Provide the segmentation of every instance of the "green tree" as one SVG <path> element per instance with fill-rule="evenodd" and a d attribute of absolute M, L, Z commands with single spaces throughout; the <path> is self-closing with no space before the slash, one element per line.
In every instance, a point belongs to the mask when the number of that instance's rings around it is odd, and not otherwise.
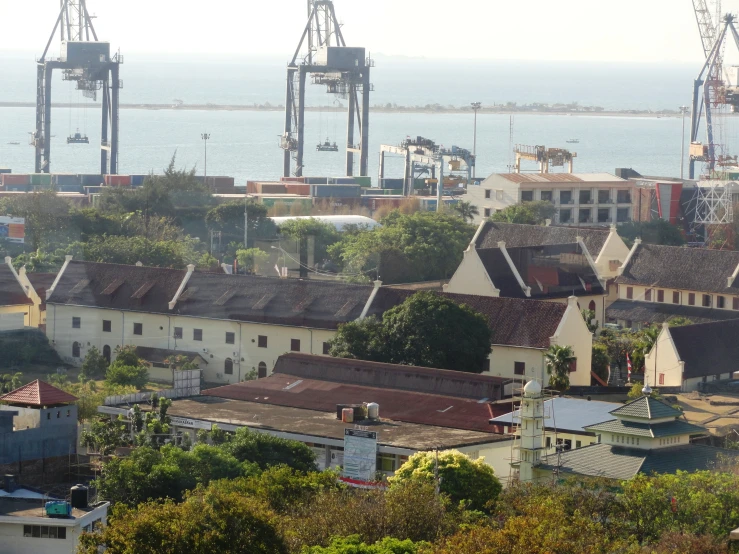
<path fill-rule="evenodd" d="M 100 352 L 97 347 L 92 346 L 88 351 L 83 361 L 80 372 L 81 376 L 86 379 L 92 379 L 104 377 L 108 366 L 108 362 Z"/>
<path fill-rule="evenodd" d="M 483 459 L 473 460 L 458 451 L 451 450 L 440 452 L 419 452 L 411 456 L 396 472 L 389 480 L 392 486 L 411 480 L 419 480 L 426 483 L 435 483 L 437 476 L 440 480 L 440 491 L 449 496 L 454 503 L 463 502 L 468 509 L 490 511 L 502 489 L 501 485 L 492 467 L 485 463 Z"/>
<path fill-rule="evenodd" d="M 631 387 L 627 395 L 628 399 L 634 400 L 642 397 L 645 394 L 641 391 L 645 386 L 643 383 L 635 382 Z M 653 388 L 650 395 L 652 398 L 659 399 L 660 394 L 657 388 Z"/>
<path fill-rule="evenodd" d="M 187 496 L 186 500 L 179 504 L 172 501 L 146 503 L 135 508 L 115 507 L 106 526 L 97 532 L 83 535 L 78 550 L 79 554 L 97 554 L 102 546 L 108 554 L 209 554 L 214 553 L 287 554 L 287 548 L 274 523 L 275 515 L 262 503 L 234 492 L 206 488 L 195 491 Z"/>
<path fill-rule="evenodd" d="M 490 221 L 522 224 L 539 225 L 543 225 L 547 219 L 551 220 L 554 216 L 556 209 L 552 203 L 547 201 L 539 201 L 535 202 L 526 202 L 509 206 L 492 214 Z"/>
<path fill-rule="evenodd" d="M 473 205 L 469 202 L 460 200 L 452 206 L 452 210 L 455 212 L 466 221 L 472 221 L 475 217 L 479 215 L 479 209 Z"/>
<path fill-rule="evenodd" d="M 183 268 L 188 264 L 197 262 L 199 255 L 196 251 L 197 242 L 189 237 L 180 240 L 162 241 L 155 241 L 142 237 L 110 236 L 96 236 L 84 243 L 76 243 L 69 246 L 67 251 L 79 259 L 96 262 L 133 265 L 140 261 L 145 266 Z"/>
<path fill-rule="evenodd" d="M 414 282 L 448 278 L 454 273 L 462 259 L 463 254 L 476 229 L 456 215 L 443 212 L 418 212 L 411 214 L 403 214 L 396 210 L 381 220 L 382 226 L 345 235 L 341 241 L 328 248 L 332 259 L 343 264 L 344 272 L 351 275 L 359 274 L 376 275 L 385 283 Z"/>
<path fill-rule="evenodd" d="M 592 348 L 592 358 L 591 363 L 592 369 L 603 381 L 607 381 L 608 378 L 610 361 L 607 347 L 594 341 Z"/>
<path fill-rule="evenodd" d="M 298 244 L 300 264 L 300 277 L 307 278 L 308 251 L 310 239 L 314 245 L 314 259 L 319 262 L 328 258 L 328 248 L 340 240 L 340 235 L 333 224 L 323 222 L 315 218 L 294 219 L 284 222 L 279 228 L 279 234 L 283 237 L 295 240 Z"/>
<path fill-rule="evenodd" d="M 569 372 L 571 371 L 572 363 L 577 361 L 571 346 L 551 345 L 545 356 L 547 368 L 547 372 L 549 376 L 549 386 L 561 392 L 565 391 L 570 387 Z"/>
<path fill-rule="evenodd" d="M 583 309 L 581 313 L 586 324 L 590 332 L 594 334 L 598 331 L 599 323 L 596 319 L 595 311 L 593 310 Z"/>
<path fill-rule="evenodd" d="M 694 325 L 694 322 L 688 318 L 683 316 L 674 316 L 668 320 L 669 327 L 678 327 L 690 325 Z"/>
<path fill-rule="evenodd" d="M 25 218 L 25 231 L 27 244 L 35 251 L 58 242 L 58 238 L 65 230 L 70 209 L 70 204 L 62 198 L 57 196 L 55 191 L 51 190 L 40 192 L 34 192 L 0 200 L 0 213 L 17 217 Z"/>
<path fill-rule="evenodd" d="M 263 274 L 267 267 L 267 263 L 269 260 L 269 254 L 258 248 L 251 248 L 247 249 L 241 249 L 236 251 L 236 256 L 240 269 L 244 269 L 247 273 L 258 274 Z"/>
<path fill-rule="evenodd" d="M 143 360 L 139 359 L 133 346 L 126 346 L 122 347 L 117 347 L 115 351 L 115 359 L 109 366 L 106 372 L 106 381 L 113 385 L 126 385 L 133 386 L 139 389 L 143 389 L 148 380 L 148 372 L 146 364 Z"/>
<path fill-rule="evenodd" d="M 23 374 L 19 372 L 4 374 L 0 377 L 0 394 L 5 394 L 13 391 L 18 388 L 22 385 L 22 378 Z"/>
<path fill-rule="evenodd" d="M 636 238 L 641 238 L 644 243 L 662 245 L 677 246 L 681 246 L 685 244 L 685 239 L 680 228 L 660 218 L 649 222 L 627 222 L 618 226 L 618 233 L 627 245 L 631 246 Z"/>
<path fill-rule="evenodd" d="M 430 545 L 415 543 L 409 540 L 401 540 L 387 537 L 373 544 L 368 545 L 362 541 L 359 535 L 354 535 L 347 537 L 334 537 L 331 542 L 327 547 L 316 546 L 312 547 L 305 547 L 300 554 L 419 554 L 421 548 L 424 548 Z"/>
<path fill-rule="evenodd" d="M 240 427 L 229 441 L 223 444 L 224 450 L 240 461 L 252 463 L 262 469 L 278 465 L 286 465 L 298 471 L 307 472 L 315 470 L 315 456 L 308 446 L 300 442 L 279 438 L 269 434 L 253 431 L 245 427 Z"/>
<path fill-rule="evenodd" d="M 93 452 L 105 455 L 109 455 L 113 453 L 115 448 L 130 444 L 130 436 L 127 430 L 125 420 L 120 416 L 116 419 L 111 421 L 109 417 L 99 417 L 90 424 L 90 428 L 81 432 L 81 441 L 82 445 L 88 448 Z"/>
<path fill-rule="evenodd" d="M 206 226 L 210 231 L 221 232 L 223 243 L 238 242 L 244 249 L 249 247 L 243 245 L 244 231 L 244 202 L 233 202 L 218 205 L 207 212 L 205 219 Z M 248 226 L 248 240 L 252 246 L 255 239 L 273 239 L 276 235 L 277 229 L 272 219 L 268 217 L 268 210 L 266 206 L 253 202 L 246 203 Z"/>
<path fill-rule="evenodd" d="M 330 343 L 330 353 L 336 356 L 400 364 L 449 369 L 475 373 L 482 372 L 484 363 L 491 351 L 492 333 L 485 318 L 464 304 L 460 304 L 447 297 L 431 292 L 417 292 L 401 304 L 385 312 L 381 323 L 374 320 L 348 323 L 340 327 L 334 339 Z"/>

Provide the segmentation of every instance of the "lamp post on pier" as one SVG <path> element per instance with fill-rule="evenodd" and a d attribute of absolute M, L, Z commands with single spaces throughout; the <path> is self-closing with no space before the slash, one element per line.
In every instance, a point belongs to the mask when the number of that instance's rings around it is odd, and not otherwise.
<path fill-rule="evenodd" d="M 207 178 L 207 142 L 210 138 L 211 135 L 208 133 L 201 133 L 201 138 L 204 142 L 204 177 Z"/>
<path fill-rule="evenodd" d="M 475 161 L 475 164 L 472 169 L 472 177 L 474 178 L 476 175 L 476 151 L 477 129 L 477 113 L 481 106 L 481 102 L 472 102 L 471 106 L 474 112 L 474 120 L 473 143 L 473 157 Z"/>

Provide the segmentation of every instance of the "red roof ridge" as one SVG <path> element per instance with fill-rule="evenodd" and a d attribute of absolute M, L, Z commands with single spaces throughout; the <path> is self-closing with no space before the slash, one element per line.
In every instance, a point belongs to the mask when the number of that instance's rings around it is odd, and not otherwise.
<path fill-rule="evenodd" d="M 76 397 L 46 382 L 37 379 L 10 392 L 0 397 L 0 402 L 19 404 L 34 406 L 45 406 L 59 404 L 71 403 L 78 400 Z"/>

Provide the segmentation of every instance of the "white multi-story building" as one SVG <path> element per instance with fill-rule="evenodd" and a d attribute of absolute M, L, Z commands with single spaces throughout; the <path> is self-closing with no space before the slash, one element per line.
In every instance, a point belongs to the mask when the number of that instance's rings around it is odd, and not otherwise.
<path fill-rule="evenodd" d="M 492 174 L 478 186 L 469 186 L 466 193 L 462 198 L 478 208 L 479 212 L 475 222 L 486 219 L 496 212 L 512 205 L 533 201 L 545 201 L 552 202 L 556 208 L 555 223 L 562 225 L 576 226 L 609 225 L 632 221 L 633 209 L 634 183 L 607 173 L 573 174 L 568 173 L 511 173 L 507 174 Z"/>

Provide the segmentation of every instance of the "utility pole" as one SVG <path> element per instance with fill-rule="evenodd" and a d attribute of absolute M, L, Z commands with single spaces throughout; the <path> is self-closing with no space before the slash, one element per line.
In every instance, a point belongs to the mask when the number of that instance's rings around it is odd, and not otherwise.
<path fill-rule="evenodd" d="M 248 197 L 245 192 L 244 214 L 244 249 L 248 249 L 247 239 L 248 237 L 248 222 L 247 199 Z"/>
<path fill-rule="evenodd" d="M 204 157 L 205 157 L 204 164 L 204 176 L 207 180 L 207 142 L 210 138 L 210 134 L 208 133 L 203 133 L 202 132 L 201 137 L 204 142 L 204 152 L 205 150 Z"/>
<path fill-rule="evenodd" d="M 476 125 L 477 117 L 477 113 L 481 106 L 481 102 L 472 102 L 471 106 L 474 112 L 474 120 L 473 153 L 473 157 L 475 160 L 475 164 L 472 169 L 472 177 L 474 178 L 476 175 L 476 150 L 477 128 L 477 123 Z"/>
<path fill-rule="evenodd" d="M 685 116 L 688 112 L 689 108 L 686 106 L 682 106 L 678 109 L 680 109 L 682 121 L 682 130 L 681 151 L 681 155 L 680 162 L 681 160 L 680 174 L 680 178 L 683 179 L 684 177 L 684 162 L 685 140 Z"/>

